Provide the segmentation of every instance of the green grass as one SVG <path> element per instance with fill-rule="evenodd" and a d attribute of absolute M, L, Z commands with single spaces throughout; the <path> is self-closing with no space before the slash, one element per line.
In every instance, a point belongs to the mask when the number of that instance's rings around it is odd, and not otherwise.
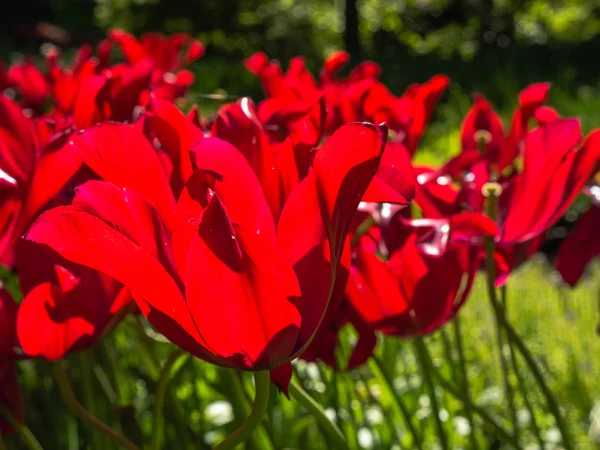
<path fill-rule="evenodd" d="M 540 258 L 535 258 L 512 276 L 508 287 L 508 308 L 510 320 L 534 354 L 565 414 L 577 449 L 596 448 L 589 434 L 593 424 L 599 421 L 600 363 L 600 340 L 596 334 L 598 277 L 588 277 L 573 291 L 560 286 L 556 277 Z M 96 414 L 134 439 L 151 434 L 153 424 L 151 414 L 159 364 L 174 348 L 147 328 L 149 336 L 143 345 L 136 337 L 137 321 L 131 317 L 110 336 L 90 351 L 68 358 L 69 373 L 78 396 L 89 408 L 93 402 Z M 298 362 L 295 367 L 305 387 L 339 423 L 352 448 L 395 449 L 416 447 L 382 376 L 373 376 L 373 363 L 352 372 L 334 372 L 323 365 Z M 241 375 L 195 360 L 189 360 L 171 383 L 172 398 L 165 406 L 166 448 L 207 448 L 233 430 L 247 414 L 252 387 L 250 374 Z M 460 314 L 470 389 L 473 401 L 506 430 L 511 430 L 494 331 L 494 319 L 485 292 L 484 279 L 479 277 L 469 300 Z M 29 425 L 45 448 L 78 449 L 114 448 L 103 438 L 93 439 L 88 429 L 71 415 L 53 383 L 50 362 L 31 361 L 20 363 L 21 380 Z M 395 392 L 408 411 L 414 426 L 423 439 L 425 449 L 437 448 L 438 436 L 419 364 L 411 342 L 385 337 L 378 346 L 378 354 L 386 372 L 392 377 Z M 251 448 L 327 449 L 328 443 L 310 415 L 282 395 L 272 395 L 268 418 Z M 460 386 L 457 348 L 452 324 L 425 339 L 438 373 L 455 386 Z M 466 416 L 464 404 L 435 384 L 440 414 L 451 448 L 468 448 L 469 440 L 465 432 Z M 536 418 L 550 449 L 558 437 L 554 422 L 531 378 L 526 375 L 528 398 L 533 404 Z M 522 395 L 518 393 L 514 399 L 521 426 L 521 447 L 535 443 Z M 489 448 L 498 434 L 475 415 L 478 442 L 481 448 Z M 23 448 L 17 436 L 6 437 L 9 450 Z M 345 331 L 345 348 L 353 339 L 353 333 Z M 89 396 L 84 388 L 86 377 L 93 390 Z M 525 374 L 523 361 L 519 360 L 519 366 Z M 513 387 L 518 382 L 512 375 Z"/>

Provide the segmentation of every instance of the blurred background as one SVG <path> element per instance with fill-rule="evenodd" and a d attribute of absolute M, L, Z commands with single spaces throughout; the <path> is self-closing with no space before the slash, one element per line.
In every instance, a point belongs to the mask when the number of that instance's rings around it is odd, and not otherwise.
<path fill-rule="evenodd" d="M 509 95 L 534 80 L 550 80 L 576 97 L 592 95 L 597 83 L 598 61 L 594 56 L 600 48 L 600 0 L 223 0 L 21 0 L 11 4 L 11 12 L 0 17 L 1 52 L 6 60 L 15 51 L 37 51 L 42 42 L 53 41 L 63 47 L 71 47 L 99 40 L 109 27 L 121 27 L 138 34 L 148 30 L 166 32 L 187 31 L 200 38 L 207 46 L 207 56 L 198 66 L 201 85 L 209 89 L 225 86 L 239 91 L 234 94 L 257 94 L 258 83 L 241 69 L 240 59 L 260 49 L 284 63 L 293 56 L 304 55 L 310 68 L 317 70 L 328 52 L 343 48 L 357 59 L 372 58 L 384 65 L 384 82 L 394 90 L 401 90 L 408 84 L 441 72 L 449 74 L 456 85 L 467 91 L 482 90 L 501 108 L 510 106 L 514 100 Z"/>

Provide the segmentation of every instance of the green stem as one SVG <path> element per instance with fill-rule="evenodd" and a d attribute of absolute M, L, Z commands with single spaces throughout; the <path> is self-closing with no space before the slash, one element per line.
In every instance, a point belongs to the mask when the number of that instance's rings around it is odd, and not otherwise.
<path fill-rule="evenodd" d="M 486 411 L 475 404 L 470 398 L 465 396 L 463 391 L 455 387 L 441 376 L 436 370 L 433 373 L 441 387 L 463 403 L 469 405 L 470 409 L 478 415 L 482 420 L 496 431 L 497 436 L 507 443 L 511 444 L 515 449 L 520 449 L 519 443 L 505 430 L 499 425 L 495 421 Z"/>
<path fill-rule="evenodd" d="M 353 246 L 358 243 L 361 237 L 367 233 L 371 227 L 373 227 L 376 223 L 376 222 L 373 216 L 370 215 L 357 227 L 353 237 L 352 236 L 351 245 Z"/>
<path fill-rule="evenodd" d="M 531 422 L 532 428 L 541 450 L 545 450 L 545 443 L 543 438 L 535 416 L 535 412 L 533 406 L 530 401 L 525 381 L 521 373 L 519 368 L 518 363 L 515 353 L 511 345 L 510 349 L 510 353 L 515 375 L 517 379 L 520 390 L 526 407 L 528 411 L 531 418 Z"/>
<path fill-rule="evenodd" d="M 237 445 L 242 443 L 248 439 L 254 430 L 260 423 L 267 410 L 270 390 L 270 378 L 269 371 L 256 371 L 254 375 L 256 390 L 255 399 L 250 414 L 244 423 L 236 430 L 214 448 L 214 450 L 220 450 L 233 449 Z"/>
<path fill-rule="evenodd" d="M 416 337 L 413 340 L 418 359 L 421 367 L 422 376 L 429 394 L 432 411 L 437 429 L 441 446 L 445 450 L 449 449 L 446 433 L 440 417 L 440 412 L 435 390 L 435 386 L 431 377 L 431 371 L 434 369 L 433 364 L 425 343 L 421 337 Z"/>
<path fill-rule="evenodd" d="M 460 378 L 462 383 L 460 387 L 464 393 L 465 397 L 469 399 L 469 402 L 465 402 L 464 405 L 466 414 L 470 427 L 470 432 L 469 436 L 472 448 L 476 450 L 479 446 L 477 440 L 476 432 L 471 405 L 471 399 L 469 381 L 465 355 L 463 343 L 463 338 L 461 328 L 461 321 L 459 316 L 454 318 L 453 324 L 455 337 L 459 359 L 459 367 L 461 374 Z"/>
<path fill-rule="evenodd" d="M 54 375 L 60 390 L 66 402 L 76 415 L 83 421 L 93 429 L 105 435 L 115 443 L 129 450 L 141 450 L 132 442 L 119 432 L 97 418 L 90 413 L 76 398 L 69 381 L 64 367 L 61 360 L 53 364 Z"/>
<path fill-rule="evenodd" d="M 0 450 L 7 450 L 7 447 L 5 442 L 1 434 L 0 435 Z"/>
<path fill-rule="evenodd" d="M 98 412 L 96 405 L 96 399 L 92 382 L 91 371 L 92 363 L 88 352 L 78 354 L 83 391 L 84 405 L 92 415 L 97 416 Z M 105 447 L 105 442 L 102 435 L 95 433 L 91 433 L 91 439 L 95 449 L 101 449 Z"/>
<path fill-rule="evenodd" d="M 513 425 L 515 437 L 518 441 L 520 432 L 516 407 L 514 401 L 514 393 L 510 379 L 508 364 L 503 350 L 504 346 L 503 331 L 501 321 L 496 313 L 495 324 L 496 340 L 498 349 L 504 387 L 504 394 L 507 399 Z M 494 290 L 493 296 L 490 292 L 490 298 L 496 298 L 495 277 L 494 243 L 492 239 L 488 238 L 485 243 L 487 262 L 486 272 L 488 279 L 488 291 Z M 492 300 L 496 302 L 498 300 Z M 497 305 L 501 308 L 499 304 Z"/>
<path fill-rule="evenodd" d="M 153 423 L 151 443 L 150 449 L 155 450 L 160 450 L 164 434 L 164 421 L 163 410 L 169 381 L 176 375 L 171 373 L 171 370 L 177 360 L 181 356 L 186 354 L 184 350 L 178 349 L 171 353 L 162 368 L 157 383 L 154 408 L 153 409 Z"/>
<path fill-rule="evenodd" d="M 534 377 L 546 400 L 549 409 L 555 418 L 556 424 L 562 435 L 562 442 L 565 450 L 569 450 L 573 449 L 570 438 L 569 432 L 557 402 L 547 384 L 544 377 L 533 356 L 518 334 L 510 324 L 507 319 L 503 309 L 498 300 L 495 285 L 495 271 L 494 250 L 495 246 L 493 241 L 488 240 L 486 245 L 487 261 L 487 271 L 486 269 L 488 296 L 493 310 L 499 323 L 504 329 L 510 342 L 515 346 L 525 361 L 530 371 Z"/>
<path fill-rule="evenodd" d="M 517 333 L 509 323 L 498 305 L 494 303 L 493 306 L 500 317 L 508 337 L 522 356 L 540 388 L 548 405 L 549 410 L 555 417 L 556 424 L 562 435 L 562 444 L 566 450 L 573 450 L 567 426 L 560 410 L 558 403 L 546 382 L 544 377 L 533 356 L 527 347 Z"/>
<path fill-rule="evenodd" d="M 334 444 L 333 448 L 342 450 L 348 448 L 341 429 L 327 417 L 323 409 L 300 385 L 296 380 L 292 379 L 289 386 L 289 395 L 297 400 L 315 419 L 325 432 L 329 438 Z"/>
<path fill-rule="evenodd" d="M 133 320 L 130 322 L 141 346 L 142 353 L 142 357 L 146 359 L 147 363 L 146 366 L 152 379 L 157 379 L 160 371 L 160 363 L 152 347 L 148 336 L 145 331 L 141 320 L 138 316 L 134 316 Z"/>
<path fill-rule="evenodd" d="M 43 448 L 29 428 L 25 424 L 21 424 L 7 408 L 3 406 L 0 406 L 0 411 L 4 416 L 13 429 L 17 432 L 23 441 L 26 445 L 28 449 L 33 450 L 43 450 Z M 4 444 L 3 440 L 1 444 Z"/>
<path fill-rule="evenodd" d="M 133 319 L 129 322 L 138 338 L 142 355 L 142 359 L 145 363 L 146 369 L 153 380 L 157 380 L 160 375 L 161 368 L 160 363 L 152 346 L 152 340 L 146 333 L 140 317 L 136 315 Z M 167 390 L 166 405 L 167 414 L 175 416 L 174 421 L 178 432 L 178 437 L 183 448 L 190 449 L 194 448 L 192 433 L 187 426 L 186 416 L 184 410 L 171 391 Z"/>
<path fill-rule="evenodd" d="M 525 380 L 521 373 L 516 355 L 512 345 L 511 346 L 509 341 L 509 346 L 511 361 L 517 382 L 526 407 L 531 418 L 531 422 L 532 428 L 541 450 L 545 450 L 545 443 L 543 438 L 535 416 L 535 412 L 527 391 L 527 387 L 525 383 Z M 507 315 L 507 285 L 505 284 L 500 288 L 501 296 L 501 302 L 505 315 Z"/>
<path fill-rule="evenodd" d="M 247 417 L 250 413 L 249 401 L 241 379 L 238 372 L 232 369 L 222 369 L 223 373 L 229 378 L 228 382 L 229 390 L 229 396 L 234 412 L 235 424 L 239 427 L 243 423 L 242 418 Z M 250 435 L 249 440 L 252 445 L 251 448 L 266 450 L 273 450 L 273 445 L 267 433 L 262 424 Z"/>
<path fill-rule="evenodd" d="M 423 450 L 422 440 L 412 422 L 410 414 L 407 407 L 394 388 L 393 381 L 385 365 L 378 356 L 373 355 L 369 361 L 369 367 L 371 371 L 380 381 L 384 386 L 388 393 L 392 402 L 393 406 L 402 417 L 408 430 L 412 437 L 414 449 Z"/>

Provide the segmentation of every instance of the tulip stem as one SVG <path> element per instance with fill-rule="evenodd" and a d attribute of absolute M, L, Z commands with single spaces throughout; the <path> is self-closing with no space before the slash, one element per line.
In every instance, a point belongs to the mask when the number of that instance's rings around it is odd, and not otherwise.
<path fill-rule="evenodd" d="M 515 438 L 518 442 L 520 433 L 517 412 L 514 400 L 514 391 L 510 380 L 510 376 L 508 364 L 504 351 L 503 328 L 499 316 L 496 314 L 495 326 L 496 338 L 504 385 L 504 394 L 507 400 L 511 416 Z M 488 275 L 488 285 L 491 279 L 492 286 L 487 288 L 493 290 L 494 303 L 497 303 L 496 294 L 496 289 L 494 284 L 496 276 L 495 272 L 494 249 L 494 244 L 493 240 L 488 238 L 485 243 L 487 258 L 487 267 L 486 271 Z M 501 307 L 498 303 L 500 309 Z"/>
<path fill-rule="evenodd" d="M 153 450 L 160 450 L 164 434 L 164 422 L 163 409 L 164 407 L 166 394 L 168 389 L 169 381 L 175 377 L 176 373 L 171 374 L 171 370 L 176 362 L 181 356 L 187 353 L 179 348 L 171 353 L 163 365 L 157 382 L 154 407 L 153 410 L 153 424 L 151 442 L 150 448 Z M 184 365 L 182 364 L 179 369 Z"/>
<path fill-rule="evenodd" d="M 459 359 L 459 369 L 461 373 L 461 385 L 460 387 L 464 393 L 465 397 L 470 401 L 464 402 L 465 411 L 470 427 L 470 431 L 469 436 L 471 444 L 473 450 L 477 450 L 479 447 L 477 440 L 476 430 L 471 405 L 472 404 L 469 386 L 469 381 L 463 342 L 460 317 L 454 317 L 453 325 L 456 343 Z"/>
<path fill-rule="evenodd" d="M 270 378 L 269 371 L 256 371 L 254 375 L 256 392 L 254 402 L 250 414 L 244 423 L 224 440 L 214 447 L 214 450 L 227 450 L 231 449 L 247 440 L 255 429 L 259 426 L 261 421 L 267 410 L 269 401 L 270 387 Z"/>
<path fill-rule="evenodd" d="M 522 394 L 525 405 L 530 415 L 532 428 L 539 445 L 540 450 L 545 450 L 545 443 L 543 438 L 535 416 L 535 412 L 532 403 L 531 403 L 527 394 L 527 386 L 525 385 L 525 381 L 520 371 L 517 360 L 516 355 L 512 346 L 510 346 L 510 353 L 515 375 L 517 379 L 518 384 Z"/>
<path fill-rule="evenodd" d="M 562 443 L 565 450 L 569 450 L 573 449 L 570 439 L 570 435 L 557 401 L 549 388 L 541 371 L 538 365 L 530 351 L 517 333 L 507 320 L 504 310 L 498 301 L 495 285 L 495 262 L 494 258 L 495 244 L 490 238 L 486 243 L 487 266 L 486 270 L 487 282 L 488 296 L 497 321 L 504 329 L 507 335 L 509 342 L 513 344 L 522 356 L 541 390 L 546 400 L 549 409 L 555 418 L 556 424 L 562 435 Z"/>
<path fill-rule="evenodd" d="M 434 418 L 437 429 L 441 447 L 445 450 L 449 448 L 447 437 L 440 415 L 440 410 L 436 395 L 435 388 L 430 372 L 434 370 L 434 365 L 425 343 L 422 338 L 423 337 L 418 336 L 413 339 L 415 348 L 420 365 L 423 379 L 430 398 L 432 414 Z"/>
<path fill-rule="evenodd" d="M 511 444 L 516 449 L 520 448 L 519 443 L 490 416 L 485 409 L 478 406 L 473 402 L 471 398 L 467 397 L 461 389 L 454 387 L 451 383 L 441 376 L 440 372 L 434 371 L 433 373 L 441 387 L 457 399 L 461 400 L 465 404 L 469 404 L 471 410 L 479 416 L 483 422 L 491 426 L 495 430 L 497 435 L 507 443 Z"/>
<path fill-rule="evenodd" d="M 140 344 L 141 358 L 150 377 L 155 380 L 160 376 L 160 363 L 152 346 L 152 340 L 147 334 L 142 323 L 142 319 L 135 314 L 130 322 L 134 332 L 138 337 L 138 341 Z M 194 439 L 186 425 L 185 415 L 184 410 L 171 391 L 167 390 L 166 409 L 168 415 L 174 416 L 174 422 L 177 428 L 178 436 L 182 444 L 185 443 L 184 448 L 189 449 L 195 448 L 193 444 Z"/>
<path fill-rule="evenodd" d="M 395 390 L 392 378 L 389 372 L 379 357 L 374 355 L 370 358 L 369 367 L 371 371 L 380 381 L 388 392 L 393 406 L 397 411 L 402 416 L 406 426 L 412 437 L 412 445 L 419 450 L 423 450 L 422 441 L 417 430 L 413 424 L 411 419 L 411 415 L 402 399 Z"/>
<path fill-rule="evenodd" d="M 0 412 L 6 419 L 10 425 L 19 435 L 29 450 L 43 450 L 43 448 L 29 428 L 25 425 L 20 423 L 10 411 L 4 406 L 0 406 Z M 0 435 L 0 448 L 7 448 L 3 440 L 2 441 Z"/>
<path fill-rule="evenodd" d="M 62 361 L 57 361 L 53 366 L 54 375 L 60 390 L 66 402 L 76 415 L 84 422 L 93 429 L 104 434 L 115 443 L 129 450 L 141 450 L 132 442 L 119 432 L 100 420 L 89 412 L 76 398 L 69 381 Z"/>
<path fill-rule="evenodd" d="M 342 450 L 348 448 L 345 439 L 341 430 L 335 423 L 328 418 L 323 409 L 303 388 L 296 380 L 292 379 L 289 386 L 289 394 L 309 412 L 323 429 L 333 444 L 333 448 Z"/>

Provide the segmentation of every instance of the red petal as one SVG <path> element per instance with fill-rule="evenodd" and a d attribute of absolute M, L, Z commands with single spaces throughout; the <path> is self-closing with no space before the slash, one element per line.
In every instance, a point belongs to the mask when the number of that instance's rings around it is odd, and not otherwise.
<path fill-rule="evenodd" d="M 77 128 L 81 129 L 95 124 L 105 119 L 105 105 L 108 100 L 108 81 L 105 77 L 98 75 L 93 75 L 83 80 L 75 96 L 73 106 L 73 119 Z"/>
<path fill-rule="evenodd" d="M 288 387 L 290 382 L 293 374 L 293 369 L 291 363 L 286 363 L 270 371 L 270 378 L 271 382 L 277 386 L 286 396 L 289 400 Z"/>
<path fill-rule="evenodd" d="M 314 159 L 314 172 L 321 205 L 324 209 L 322 212 L 332 250 L 332 261 L 337 262 L 341 256 L 342 246 L 354 215 L 361 199 L 377 170 L 385 146 L 387 129 L 373 125 L 356 123 L 346 125 L 337 130 L 323 145 L 317 152 Z"/>
<path fill-rule="evenodd" d="M 347 64 L 350 59 L 350 54 L 344 51 L 335 51 L 328 56 L 324 64 L 323 69 L 321 75 L 322 79 L 331 80 L 335 77 L 338 72 Z"/>
<path fill-rule="evenodd" d="M 0 94 L 0 168 L 11 176 L 22 181 L 27 181 L 34 167 L 36 156 L 36 147 L 34 141 L 33 128 L 33 124 L 23 113 L 17 104 Z"/>
<path fill-rule="evenodd" d="M 147 56 L 146 49 L 139 43 L 135 37 L 123 30 L 115 28 L 109 31 L 108 36 L 109 39 L 117 43 L 120 47 L 125 57 L 130 64 L 135 63 Z"/>
<path fill-rule="evenodd" d="M 177 194 L 192 174 L 192 166 L 190 156 L 190 151 L 192 146 L 203 139 L 203 132 L 197 127 L 181 113 L 177 107 L 170 102 L 156 98 L 151 100 L 147 121 L 148 131 L 160 141 L 162 148 L 166 150 L 170 156 L 174 167 L 174 174 L 178 178 L 171 180 Z"/>
<path fill-rule="evenodd" d="M 169 220 L 174 209 L 175 203 L 167 178 L 156 152 L 144 135 L 130 125 L 110 123 L 106 123 L 89 129 L 72 139 L 72 144 L 79 152 L 85 163 L 102 178 L 120 187 L 133 189 L 143 195 L 161 214 L 165 220 Z"/>
<path fill-rule="evenodd" d="M 373 125 L 363 124 L 349 124 L 336 131 L 317 152 L 313 171 L 298 186 L 288 199 L 281 216 L 278 228 L 278 243 L 293 265 L 300 282 L 302 297 L 296 302 L 302 318 L 302 328 L 300 332 L 300 351 L 309 342 L 321 323 L 325 326 L 332 317 L 339 304 L 346 282 L 350 256 L 347 234 L 358 205 L 377 169 L 385 141 L 385 131 Z"/>
<path fill-rule="evenodd" d="M 186 235 L 189 243 L 185 273 L 187 298 L 195 320 L 212 351 L 229 360 L 229 364 L 248 368 L 271 367 L 289 360 L 296 342 L 300 318 L 289 298 L 299 296 L 298 284 L 291 266 L 284 261 L 276 245 L 273 220 L 258 181 L 242 155 L 229 144 L 216 138 L 206 138 L 193 148 L 196 165 L 208 174 L 215 174 L 214 192 L 207 183 L 187 187 L 188 196 L 181 198 L 178 207 L 178 215 L 202 213 L 201 217 L 191 215 L 187 222 L 200 222 L 196 233 L 175 233 L 176 240 Z M 180 254 L 185 248 L 185 243 L 178 246 Z M 215 300 L 206 302 L 207 298 Z"/>
<path fill-rule="evenodd" d="M 564 281 L 572 287 L 574 287 L 582 276 L 587 265 L 591 261 L 600 254 L 600 239 L 597 238 L 597 234 L 600 224 L 600 207 L 593 205 L 579 220 L 575 228 L 561 244 L 557 257 L 554 264 L 561 275 Z"/>
<path fill-rule="evenodd" d="M 58 137 L 51 143 L 47 146 L 44 154 L 40 160 L 34 173 L 20 220 L 20 224 L 19 228 L 23 230 L 43 207 L 63 189 L 68 182 L 79 170 L 82 164 L 82 160 L 77 151 L 69 144 L 68 139 L 71 137 L 67 134 Z"/>
<path fill-rule="evenodd" d="M 461 155 L 465 153 L 478 154 L 480 149 L 479 144 L 476 140 L 476 132 L 481 130 L 489 132 L 491 137 L 490 142 L 485 145 L 485 156 L 488 161 L 496 163 L 498 160 L 504 144 L 504 133 L 502 121 L 492 107 L 482 95 L 476 95 L 474 105 L 466 115 L 462 125 L 461 135 L 462 151 Z"/>
<path fill-rule="evenodd" d="M 550 226 L 559 217 L 555 217 L 558 211 L 564 212 L 583 185 L 583 179 L 567 189 L 567 184 L 575 161 L 587 152 L 572 152 L 581 139 L 580 123 L 575 119 L 561 119 L 542 126 L 528 134 L 525 144 L 524 166 L 523 171 L 516 180 L 515 187 L 503 226 L 502 242 L 526 241 L 539 234 Z M 586 172 L 590 176 L 592 167 L 588 165 Z M 541 197 L 545 201 L 540 202 Z"/>
<path fill-rule="evenodd" d="M 42 214 L 31 227 L 25 237 L 31 241 L 49 246 L 68 260 L 102 272 L 122 283 L 130 289 L 141 310 L 160 331 L 177 345 L 194 354 L 208 361 L 214 361 L 214 357 L 208 353 L 189 311 L 185 300 L 176 282 L 159 262 L 145 250 L 101 220 L 75 207 L 70 206 L 56 208 Z"/>
<path fill-rule="evenodd" d="M 248 58 L 244 60 L 244 65 L 248 71 L 255 75 L 259 76 L 264 69 L 268 66 L 269 62 L 268 56 L 263 52 L 258 51 L 254 53 Z"/>

